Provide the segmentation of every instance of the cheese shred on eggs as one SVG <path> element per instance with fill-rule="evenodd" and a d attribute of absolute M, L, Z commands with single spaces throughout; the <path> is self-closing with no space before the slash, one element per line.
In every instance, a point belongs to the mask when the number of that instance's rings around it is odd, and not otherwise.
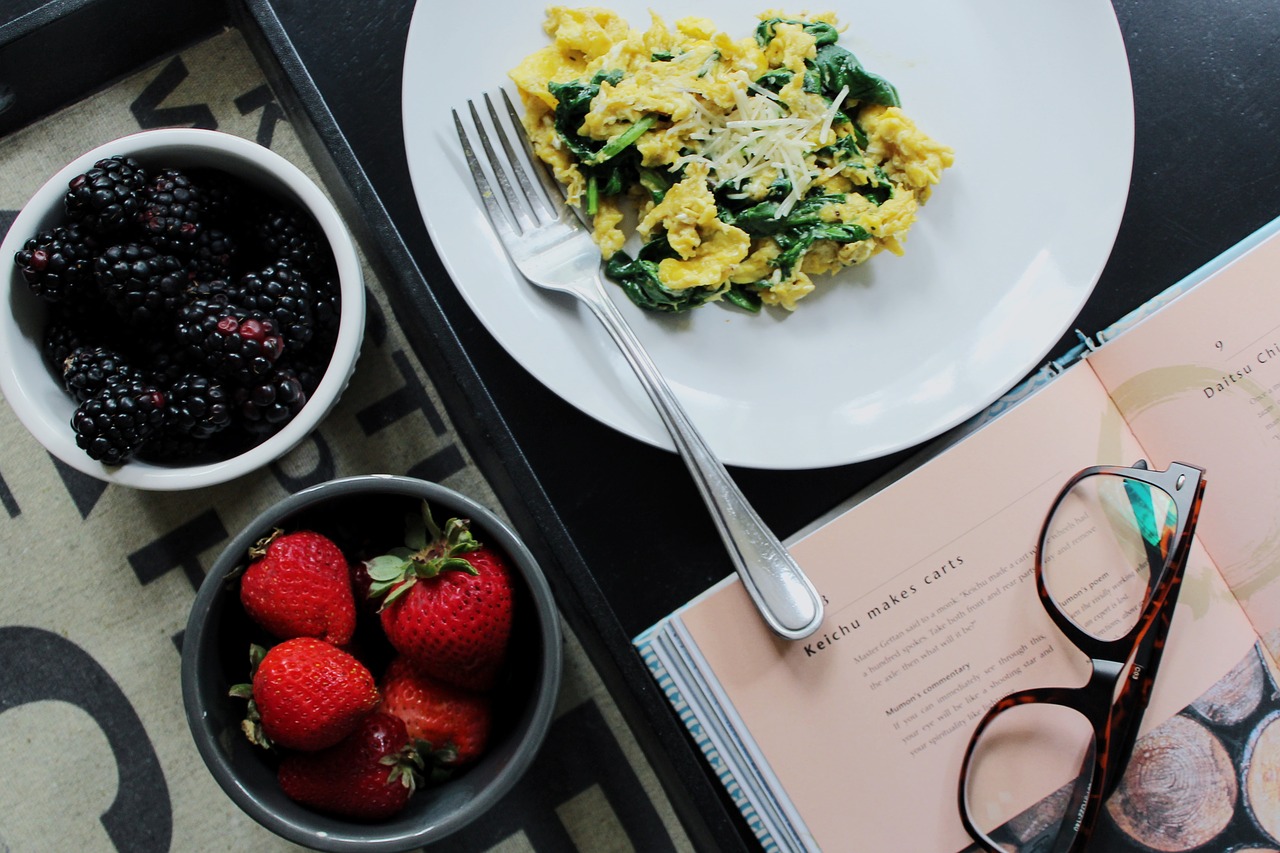
<path fill-rule="evenodd" d="M 734 40 L 703 18 L 685 17 L 670 27 L 655 14 L 647 31 L 635 30 L 611 10 L 555 6 L 547 10 L 545 29 L 553 42 L 527 57 L 511 73 L 525 107 L 523 121 L 535 152 L 565 188 L 570 203 L 581 206 L 592 219 L 594 237 L 606 261 L 606 274 L 643 308 L 674 313 L 720 298 L 752 311 L 769 304 L 789 310 L 814 289 L 813 275 L 833 273 L 887 250 L 897 255 L 918 210 L 953 159 L 952 149 L 929 138 L 901 110 L 897 90 L 838 44 L 839 30 L 834 13 L 792 16 L 778 11 L 763 12 L 753 36 Z M 623 250 L 633 232 L 641 243 L 634 257 Z"/>

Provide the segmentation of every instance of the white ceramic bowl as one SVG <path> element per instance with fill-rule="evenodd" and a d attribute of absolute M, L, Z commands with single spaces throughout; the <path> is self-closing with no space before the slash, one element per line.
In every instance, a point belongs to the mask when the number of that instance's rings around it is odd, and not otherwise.
<path fill-rule="evenodd" d="M 314 429 L 334 405 L 350 380 L 361 347 L 365 316 L 365 298 L 362 272 L 352 237 L 330 200 L 298 167 L 272 151 L 246 139 L 215 131 L 185 128 L 147 130 L 103 144 L 74 159 L 38 189 L 18 215 L 0 247 L 0 262 L 6 266 L 0 277 L 0 295 L 7 310 L 0 312 L 0 390 L 22 423 L 48 451 L 74 469 L 111 483 L 148 490 L 184 490 L 214 485 L 245 475 L 281 457 Z M 133 459 L 118 466 L 106 466 L 92 459 L 77 446 L 70 421 L 76 405 L 45 364 L 40 350 L 47 308 L 30 290 L 12 258 L 34 234 L 64 220 L 63 199 L 71 179 L 101 159 L 117 155 L 133 157 L 145 166 L 219 169 L 308 212 L 323 231 L 336 262 L 341 300 L 341 321 L 333 356 L 317 388 L 301 411 L 281 431 L 238 455 L 218 461 L 186 466 L 166 466 Z"/>

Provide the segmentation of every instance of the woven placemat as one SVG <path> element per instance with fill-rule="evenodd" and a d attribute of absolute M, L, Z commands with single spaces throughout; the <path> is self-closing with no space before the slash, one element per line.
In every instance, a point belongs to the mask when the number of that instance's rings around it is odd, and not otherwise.
<path fill-rule="evenodd" d="M 7 404 L 0 407 L 0 538 L 5 561 L 0 613 L 0 851 L 93 850 L 273 850 L 293 848 L 245 816 L 212 780 L 193 745 L 183 713 L 178 677 L 182 634 L 195 590 L 229 537 L 271 503 L 317 481 L 363 473 L 405 474 L 445 484 L 502 513 L 493 493 L 472 463 L 388 306 L 381 284 L 365 264 L 370 313 L 364 346 L 350 388 L 319 430 L 275 465 L 227 484 L 185 493 L 152 493 L 105 485 L 58 462 L 23 428 Z M 568 851 L 669 850 L 690 848 L 661 789 L 597 675 L 566 626 L 566 672 L 555 722 L 539 759 L 514 791 L 487 816 L 434 850 Z M 167 58 L 0 142 L 0 232 L 6 231 L 24 202 L 49 176 L 83 151 L 145 127 L 196 126 L 237 134 L 267 145 L 315 177 L 315 171 L 239 32 L 231 29 Z"/>

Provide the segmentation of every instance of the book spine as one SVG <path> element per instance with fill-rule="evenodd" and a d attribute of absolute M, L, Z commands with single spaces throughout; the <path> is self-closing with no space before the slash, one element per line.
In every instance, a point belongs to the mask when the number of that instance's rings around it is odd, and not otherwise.
<path fill-rule="evenodd" d="M 635 645 L 659 686 L 695 742 L 717 779 L 741 814 L 746 824 L 766 853 L 803 853 L 817 849 L 790 804 L 779 798 L 778 784 L 769 772 L 760 768 L 749 746 L 741 741 L 741 725 L 709 687 L 713 684 L 692 657 L 681 634 L 679 619 L 674 619 L 637 639 Z"/>
<path fill-rule="evenodd" d="M 720 752 L 694 708 L 688 703 L 667 665 L 668 656 L 659 652 L 659 645 L 655 640 L 660 627 L 636 640 L 635 645 L 645 663 L 649 668 L 658 686 L 703 755 L 712 771 L 746 822 L 748 827 L 766 851 L 780 853 L 779 848 L 759 817 L 753 804 L 737 781 L 737 777 L 722 758 Z"/>

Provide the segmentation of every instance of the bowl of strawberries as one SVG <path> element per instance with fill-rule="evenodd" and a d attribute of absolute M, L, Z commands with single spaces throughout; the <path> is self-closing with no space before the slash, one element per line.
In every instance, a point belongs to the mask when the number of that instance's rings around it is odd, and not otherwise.
<path fill-rule="evenodd" d="M 503 521 L 474 500 L 436 483 L 392 475 L 368 475 L 329 481 L 289 496 L 256 518 L 232 540 L 209 571 L 193 604 L 183 642 L 181 678 L 187 721 L 200 754 L 220 787 L 253 819 L 290 841 L 320 850 L 410 850 L 439 841 L 471 822 L 500 800 L 530 766 L 550 726 L 561 678 L 562 644 L 558 614 L 545 578 L 527 548 Z"/>
<path fill-rule="evenodd" d="M 193 489 L 222 483 L 263 467 L 287 452 L 318 426 L 349 383 L 363 338 L 366 305 L 361 265 L 352 237 L 328 195 L 294 163 L 253 141 L 218 131 L 190 128 L 158 128 L 106 142 L 73 159 L 35 191 L 0 242 L 0 291 L 7 309 L 0 316 L 0 391 L 30 434 L 65 465 L 104 481 L 147 490 Z"/>

